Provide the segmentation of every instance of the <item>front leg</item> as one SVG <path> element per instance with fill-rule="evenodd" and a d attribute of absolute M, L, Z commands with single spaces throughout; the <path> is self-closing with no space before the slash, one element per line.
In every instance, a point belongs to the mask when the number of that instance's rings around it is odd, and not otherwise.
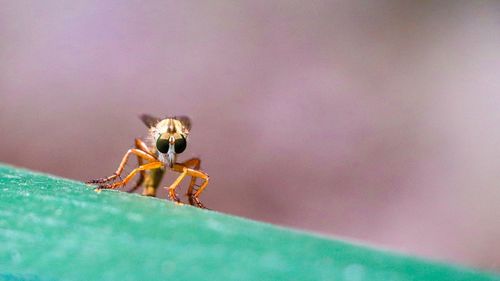
<path fill-rule="evenodd" d="M 178 165 L 180 164 L 175 164 L 173 168 L 174 171 L 181 172 L 181 173 L 177 179 L 168 187 L 169 196 L 170 200 L 175 201 L 173 202 L 179 203 L 181 202 L 175 191 L 175 190 L 181 182 L 186 176 L 187 174 L 186 167 L 182 166 Z"/>
<path fill-rule="evenodd" d="M 136 168 L 126 177 L 121 181 L 110 184 L 103 184 L 99 185 L 97 189 L 115 189 L 123 186 L 126 184 L 139 172 L 147 170 L 156 169 L 163 167 L 163 163 L 159 161 L 155 161 L 147 164 L 142 165 Z"/>
<path fill-rule="evenodd" d="M 151 152 L 147 145 L 141 139 L 137 138 L 134 140 L 135 148 L 141 150 L 154 157 L 155 156 L 153 152 Z M 144 182 L 146 176 L 144 171 L 141 171 L 138 179 L 132 188 L 131 188 L 126 192 L 132 193 L 138 189 Z M 143 165 L 143 159 L 141 156 L 137 156 L 138 167 L 139 166 Z M 144 194 L 147 195 L 153 196 L 155 195 L 154 191 L 153 193 L 149 192 L 150 193 Z M 144 191 L 146 192 L 146 188 Z"/>
<path fill-rule="evenodd" d="M 182 180 L 188 175 L 194 178 L 200 178 L 204 180 L 203 184 L 200 187 L 195 193 L 190 196 L 190 202 L 192 202 L 197 206 L 201 208 L 207 208 L 199 201 L 199 195 L 201 194 L 208 184 L 209 176 L 203 172 L 189 168 L 181 164 L 175 164 L 172 169 L 176 171 L 181 173 L 177 179 L 172 184 L 168 189 L 169 191 L 169 195 L 170 199 L 174 201 L 179 203 L 180 201 L 175 192 L 175 190 Z"/>
<path fill-rule="evenodd" d="M 186 195 L 188 196 L 189 202 L 190 204 L 194 206 L 198 205 L 195 201 L 194 197 L 194 193 L 198 190 L 195 189 L 196 185 L 196 177 L 192 176 L 190 181 Z M 201 160 L 198 158 L 192 158 L 182 163 L 183 166 L 194 169 L 195 170 L 199 170 L 201 165 Z"/>
<path fill-rule="evenodd" d="M 206 209 L 206 207 L 200 202 L 199 197 L 204 190 L 207 186 L 209 182 L 209 176 L 205 173 L 199 170 L 187 169 L 187 174 L 193 177 L 194 178 L 199 178 L 205 181 L 200 185 L 200 187 L 190 198 L 190 202 L 192 201 L 200 208 Z"/>
<path fill-rule="evenodd" d="M 118 168 L 114 174 L 108 177 L 104 178 L 91 180 L 86 182 L 86 183 L 91 184 L 101 184 L 114 180 L 121 175 L 122 172 L 131 154 L 134 154 L 138 156 L 151 162 L 158 161 L 156 158 L 149 154 L 139 149 L 129 149 L 125 155 L 124 156 Z"/>

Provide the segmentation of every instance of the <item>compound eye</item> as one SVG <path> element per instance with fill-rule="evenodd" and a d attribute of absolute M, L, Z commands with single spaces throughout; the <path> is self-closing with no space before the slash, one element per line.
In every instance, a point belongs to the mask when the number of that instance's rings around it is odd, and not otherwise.
<path fill-rule="evenodd" d="M 178 139 L 176 139 L 174 146 L 176 154 L 177 153 L 182 153 L 186 148 L 187 144 L 186 140 L 184 136 L 180 136 L 182 137 Z"/>
<path fill-rule="evenodd" d="M 162 153 L 167 153 L 169 149 L 169 142 L 168 140 L 159 138 L 156 143 L 157 150 Z"/>

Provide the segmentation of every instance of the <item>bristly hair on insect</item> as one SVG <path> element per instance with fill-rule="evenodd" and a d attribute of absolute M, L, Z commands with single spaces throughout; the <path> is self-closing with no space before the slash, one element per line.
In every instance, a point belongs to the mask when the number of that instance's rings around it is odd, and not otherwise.
<path fill-rule="evenodd" d="M 162 118 L 158 118 L 145 114 L 139 117 L 149 129 L 149 134 L 146 142 L 138 138 L 135 139 L 135 147 L 127 151 L 115 173 L 108 177 L 91 180 L 86 183 L 91 184 L 97 184 L 96 190 L 107 189 L 115 189 L 125 186 L 135 175 L 139 173 L 139 178 L 134 186 L 129 192 L 133 192 L 142 185 L 144 186 L 143 194 L 149 196 L 156 196 L 156 192 L 165 171 L 169 170 L 180 173 L 176 180 L 167 188 L 169 197 L 173 201 L 177 203 L 182 204 L 175 190 L 186 176 L 192 177 L 186 194 L 190 204 L 202 208 L 206 208 L 199 199 L 200 194 L 204 191 L 209 181 L 209 176 L 204 172 L 200 170 L 201 160 L 198 158 L 192 158 L 183 162 L 177 162 L 177 156 L 186 150 L 191 124 L 191 120 L 186 116 L 181 116 Z M 125 178 L 121 179 L 121 175 L 131 155 L 136 155 L 138 162 L 138 166 L 129 173 Z M 196 185 L 196 178 L 200 178 L 204 182 L 199 186 Z"/>

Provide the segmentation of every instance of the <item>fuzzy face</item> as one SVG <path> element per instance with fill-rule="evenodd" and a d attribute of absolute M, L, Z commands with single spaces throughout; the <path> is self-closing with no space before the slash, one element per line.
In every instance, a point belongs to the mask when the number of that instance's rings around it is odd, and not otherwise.
<path fill-rule="evenodd" d="M 188 125 L 173 117 L 171 118 L 166 118 L 160 121 L 155 125 L 150 128 L 150 133 L 151 141 L 158 153 L 159 160 L 172 168 L 176 161 L 177 154 L 183 153 L 187 145 L 187 139 L 189 132 Z"/>

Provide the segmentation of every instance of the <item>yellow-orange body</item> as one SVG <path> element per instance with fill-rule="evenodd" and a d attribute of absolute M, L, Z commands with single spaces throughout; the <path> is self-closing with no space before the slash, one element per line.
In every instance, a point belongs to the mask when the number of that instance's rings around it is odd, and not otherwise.
<path fill-rule="evenodd" d="M 150 196 L 156 196 L 156 192 L 165 171 L 170 170 L 180 173 L 179 177 L 168 187 L 170 199 L 176 202 L 181 203 L 175 191 L 183 179 L 187 176 L 191 176 L 191 180 L 187 192 L 190 204 L 203 208 L 203 204 L 199 201 L 199 196 L 208 184 L 209 178 L 207 174 L 199 170 L 201 162 L 199 158 L 193 158 L 181 163 L 177 163 L 177 154 L 181 153 L 185 150 L 191 123 L 188 117 L 171 117 L 160 119 L 147 115 L 142 115 L 141 119 L 149 128 L 148 144 L 139 139 L 135 139 L 135 148 L 129 149 L 123 158 L 116 172 L 112 175 L 108 177 L 89 181 L 88 183 L 94 184 L 98 184 L 97 189 L 112 189 L 121 187 L 128 183 L 139 172 L 140 177 L 136 184 L 130 191 L 136 190 L 139 186 L 144 185 L 143 194 Z M 121 174 L 129 158 L 133 154 L 137 156 L 139 166 L 122 180 L 113 183 Z M 196 178 L 202 178 L 203 182 L 200 186 L 196 186 Z"/>

